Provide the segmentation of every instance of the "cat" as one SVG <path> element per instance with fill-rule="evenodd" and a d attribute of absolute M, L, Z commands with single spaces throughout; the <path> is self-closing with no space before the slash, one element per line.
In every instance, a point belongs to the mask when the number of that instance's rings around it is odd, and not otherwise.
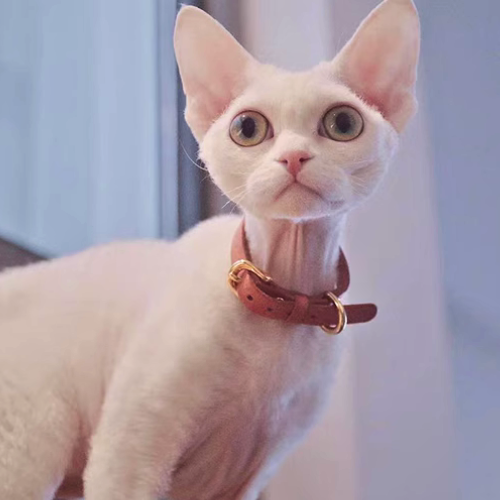
<path fill-rule="evenodd" d="M 341 356 L 342 336 L 329 336 L 316 326 L 295 324 L 254 314 L 234 296 L 227 282 L 232 238 L 242 223 L 239 216 L 219 216 L 200 224 L 174 243 L 148 241 L 116 243 L 93 248 L 79 254 L 6 271 L 0 277 L 0 499 L 5 500 L 51 500 L 59 488 L 83 476 L 86 500 L 152 500 L 165 495 L 174 500 L 256 500 L 281 462 L 320 417 Z M 246 239 L 254 264 L 268 273 L 280 286 L 311 295 L 335 289 L 341 237 L 348 212 L 371 195 L 380 182 L 397 147 L 399 135 L 416 110 L 415 89 L 420 37 L 418 16 L 412 0 L 385 0 L 373 11 L 338 55 L 306 72 L 293 73 L 257 62 L 223 27 L 200 9 L 184 6 L 178 15 L 174 37 L 175 51 L 187 100 L 186 119 L 200 146 L 200 154 L 217 186 L 243 211 Z"/>

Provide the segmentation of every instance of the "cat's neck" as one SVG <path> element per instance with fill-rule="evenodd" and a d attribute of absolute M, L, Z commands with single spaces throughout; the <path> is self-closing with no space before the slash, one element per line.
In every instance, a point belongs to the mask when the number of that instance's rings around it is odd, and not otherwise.
<path fill-rule="evenodd" d="M 334 218 L 330 217 L 301 222 L 275 219 L 263 219 L 246 214 L 245 228 L 253 263 L 268 273 L 275 281 L 280 286 L 306 294 L 317 294 L 335 287 L 341 235 L 345 224 L 345 215 Z"/>

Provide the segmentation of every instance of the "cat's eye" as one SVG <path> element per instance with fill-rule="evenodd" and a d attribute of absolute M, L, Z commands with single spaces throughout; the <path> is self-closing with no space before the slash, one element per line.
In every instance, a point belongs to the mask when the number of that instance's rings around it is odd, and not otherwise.
<path fill-rule="evenodd" d="M 364 126 L 363 118 L 357 110 L 347 105 L 341 105 L 332 108 L 325 114 L 320 125 L 320 133 L 325 136 L 336 141 L 350 141 L 356 138 L 362 133 Z"/>
<path fill-rule="evenodd" d="M 235 117 L 231 123 L 229 132 L 232 140 L 237 144 L 245 147 L 257 145 L 261 143 L 267 138 L 270 126 L 268 120 L 261 114 L 255 111 L 244 111 Z"/>

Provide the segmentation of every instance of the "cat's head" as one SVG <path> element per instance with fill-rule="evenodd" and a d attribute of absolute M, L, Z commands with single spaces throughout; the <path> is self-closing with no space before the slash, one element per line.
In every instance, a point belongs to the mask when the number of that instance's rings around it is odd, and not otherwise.
<path fill-rule="evenodd" d="M 193 7 L 184 7 L 178 15 L 174 43 L 184 89 L 187 97 L 186 119 L 200 145 L 200 155 L 215 182 L 226 195 L 245 210 L 255 215 L 276 218 L 305 219 L 346 212 L 372 193 L 385 173 L 388 163 L 396 148 L 398 136 L 416 110 L 415 85 L 420 40 L 418 16 L 412 0 L 385 0 L 362 24 L 351 40 L 331 62 L 324 62 L 306 72 L 292 73 L 258 62 L 219 24 L 204 12 Z"/>

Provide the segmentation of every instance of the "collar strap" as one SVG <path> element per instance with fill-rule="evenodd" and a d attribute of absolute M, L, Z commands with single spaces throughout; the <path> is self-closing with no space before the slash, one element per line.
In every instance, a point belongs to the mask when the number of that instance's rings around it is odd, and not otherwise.
<path fill-rule="evenodd" d="M 231 256 L 233 263 L 229 272 L 229 283 L 234 293 L 247 308 L 256 314 L 269 318 L 297 324 L 314 325 L 321 326 L 326 333 L 335 334 L 340 333 L 347 324 L 370 322 L 377 315 L 377 307 L 373 304 L 356 304 L 343 306 L 338 297 L 347 290 L 350 280 L 348 264 L 344 254 L 341 249 L 337 269 L 337 284 L 334 290 L 325 292 L 319 295 L 311 296 L 302 294 L 280 287 L 266 273 L 259 269 L 252 263 L 243 221 L 233 237 Z"/>

